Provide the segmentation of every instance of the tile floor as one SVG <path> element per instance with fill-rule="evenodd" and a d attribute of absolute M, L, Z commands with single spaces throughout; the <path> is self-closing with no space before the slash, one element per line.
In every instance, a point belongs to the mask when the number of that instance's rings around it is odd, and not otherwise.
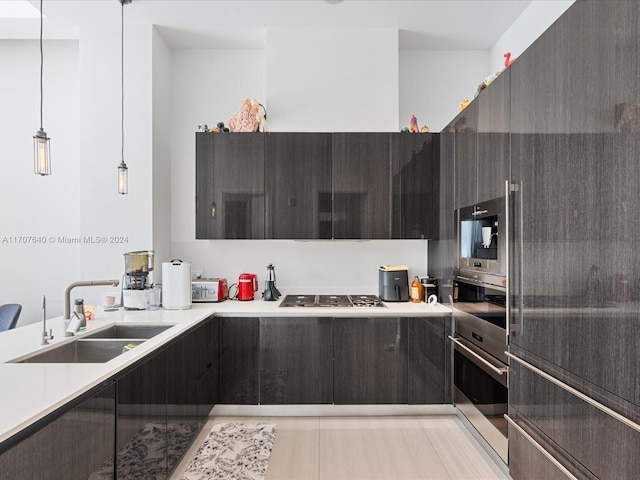
<path fill-rule="evenodd" d="M 232 421 L 251 423 L 276 423 L 278 429 L 265 480 L 401 480 L 446 479 L 457 480 L 508 479 L 468 433 L 458 419 L 450 414 L 429 416 L 368 417 L 218 417 L 210 420 L 172 476 L 170 480 L 180 480 L 184 471 L 213 424 Z"/>

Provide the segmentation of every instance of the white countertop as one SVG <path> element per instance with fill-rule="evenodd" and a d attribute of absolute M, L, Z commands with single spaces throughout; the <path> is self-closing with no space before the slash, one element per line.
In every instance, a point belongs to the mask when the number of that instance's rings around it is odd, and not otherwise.
<path fill-rule="evenodd" d="M 445 315 L 451 313 L 451 309 L 441 304 L 430 305 L 426 303 L 398 302 L 383 302 L 386 307 L 278 307 L 282 298 L 277 301 L 266 301 L 260 300 L 246 301 L 228 300 L 218 303 L 205 304 L 211 305 L 218 316 L 261 316 L 265 317 L 272 316 L 285 317 L 318 316 L 343 317 L 343 316 L 356 317 L 422 316 Z"/>
<path fill-rule="evenodd" d="M 378 307 L 362 308 L 358 307 L 278 308 L 280 301 L 268 302 L 257 300 L 244 302 L 228 300 L 223 302 L 194 304 L 189 310 L 125 311 L 105 312 L 97 307 L 95 319 L 87 322 L 87 333 L 106 327 L 114 323 L 141 324 L 168 324 L 174 326 L 106 363 L 78 364 L 36 364 L 4 363 L 34 352 L 52 348 L 64 342 L 73 341 L 74 337 L 65 337 L 62 317 L 47 320 L 47 330 L 53 329 L 54 339 L 49 341 L 50 345 L 41 347 L 42 321 L 0 333 L 0 383 L 2 387 L 2 412 L 0 416 L 0 443 L 104 381 L 210 316 L 239 317 L 274 316 L 288 317 L 297 316 L 365 317 L 406 316 L 439 316 L 451 313 L 451 309 L 443 305 L 416 304 L 408 302 L 388 303 L 386 308 Z M 76 335 L 81 338 L 83 333 Z"/>

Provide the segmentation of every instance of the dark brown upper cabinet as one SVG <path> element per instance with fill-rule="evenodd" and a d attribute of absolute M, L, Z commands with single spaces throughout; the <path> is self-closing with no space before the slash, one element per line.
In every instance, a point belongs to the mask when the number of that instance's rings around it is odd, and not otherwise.
<path fill-rule="evenodd" d="M 439 190 L 438 134 L 348 133 L 256 133 L 230 134 L 196 133 L 196 239 L 344 239 L 435 238 L 438 230 Z"/>
<path fill-rule="evenodd" d="M 474 100 L 456 117 L 454 124 L 455 131 L 454 162 L 454 180 L 455 208 L 461 208 L 472 204 L 477 203 L 477 187 L 478 165 L 477 157 L 478 153 L 477 149 L 478 139 L 477 128 L 479 103 Z"/>
<path fill-rule="evenodd" d="M 265 182 L 264 169 L 265 135 L 261 133 L 196 133 L 196 239 L 265 239 Z"/>
<path fill-rule="evenodd" d="M 392 238 L 409 239 L 437 239 L 439 234 L 439 222 L 440 198 L 439 138 L 438 134 L 424 133 L 418 134 L 396 133 L 391 135 L 392 189 Z"/>
<path fill-rule="evenodd" d="M 483 90 L 477 99 L 478 106 L 477 163 L 477 201 L 482 202 L 506 195 L 506 182 L 510 177 L 509 167 L 510 153 L 510 70 L 506 69 L 492 83 L 489 88 Z"/>
<path fill-rule="evenodd" d="M 506 181 L 510 179 L 509 165 L 510 153 L 510 73 L 508 68 L 498 76 L 489 87 L 481 91 L 477 98 L 461 112 L 446 130 L 454 130 L 455 184 L 455 208 L 460 208 L 506 195 Z"/>
<path fill-rule="evenodd" d="M 267 203 L 266 237 L 274 239 L 332 239 L 332 135 L 328 133 L 279 133 L 266 135 L 265 144 L 265 172 Z"/>
<path fill-rule="evenodd" d="M 333 138 L 333 168 L 334 172 L 333 189 L 333 239 L 389 239 L 391 232 L 390 133 L 334 133 Z"/>

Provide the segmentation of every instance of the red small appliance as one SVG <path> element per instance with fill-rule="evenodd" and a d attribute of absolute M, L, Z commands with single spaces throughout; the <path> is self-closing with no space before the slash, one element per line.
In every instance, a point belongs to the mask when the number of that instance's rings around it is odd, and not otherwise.
<path fill-rule="evenodd" d="M 252 273 L 242 273 L 239 277 L 237 299 L 243 301 L 254 300 L 254 293 L 258 291 L 258 286 L 257 275 Z"/>

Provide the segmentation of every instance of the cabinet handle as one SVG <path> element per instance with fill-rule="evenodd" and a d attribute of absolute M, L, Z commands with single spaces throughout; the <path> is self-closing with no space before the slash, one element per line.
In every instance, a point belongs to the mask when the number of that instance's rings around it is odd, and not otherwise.
<path fill-rule="evenodd" d="M 450 340 L 465 351 L 470 354 L 488 368 L 500 376 L 508 372 L 508 368 L 503 367 L 499 368 L 495 366 L 489 362 L 472 350 L 463 344 L 456 338 L 452 336 L 447 336 Z"/>
<path fill-rule="evenodd" d="M 581 400 L 598 409 L 616 420 L 637 431 L 640 432 L 640 425 L 590 397 L 563 382 L 547 373 L 532 365 L 526 361 L 509 352 L 504 352 L 507 356 L 548 381 L 577 397 Z"/>
<path fill-rule="evenodd" d="M 201 372 L 196 376 L 196 380 L 200 379 L 212 366 L 212 362 L 209 362 Z"/>
<path fill-rule="evenodd" d="M 564 474 L 570 479 L 575 480 L 579 479 L 566 469 L 558 460 L 533 438 L 521 427 L 512 419 L 505 413 L 504 417 L 511 426 L 515 429 L 526 439 L 538 450 L 552 463 Z"/>
<path fill-rule="evenodd" d="M 508 178 L 505 182 L 505 219 L 504 217 L 506 237 L 504 240 L 504 244 L 505 250 L 503 259 L 505 259 L 504 271 L 509 279 L 511 252 L 509 248 L 511 239 L 510 210 L 510 204 L 511 198 L 510 194 L 511 190 L 511 184 Z M 509 345 L 510 331 L 511 305 L 511 289 L 510 280 L 509 280 L 505 290 L 505 312 L 507 321 L 505 327 L 505 344 Z"/>

